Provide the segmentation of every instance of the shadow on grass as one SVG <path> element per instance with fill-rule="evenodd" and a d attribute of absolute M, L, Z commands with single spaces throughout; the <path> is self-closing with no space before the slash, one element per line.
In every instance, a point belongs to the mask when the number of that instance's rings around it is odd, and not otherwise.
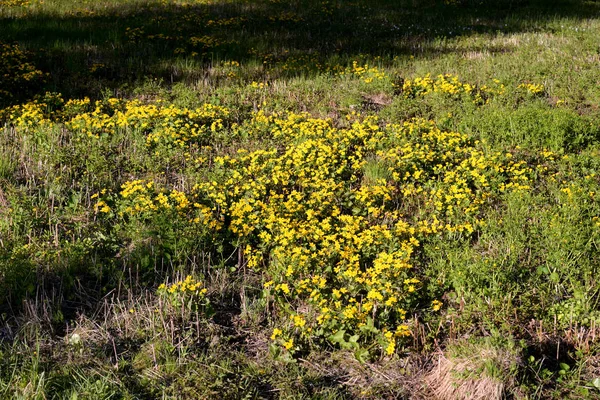
<path fill-rule="evenodd" d="M 126 2 L 73 3 L 72 8 L 59 4 L 37 5 L 11 14 L 0 11 L 0 37 L 5 41 L 16 41 L 36 54 L 38 67 L 51 74 L 45 89 L 61 92 L 67 97 L 96 96 L 107 88 L 127 93 L 143 81 L 156 78 L 168 83 L 180 81 L 191 82 L 203 81 L 211 85 L 241 79 L 258 81 L 335 72 L 355 60 L 376 62 L 384 65 L 399 57 L 411 55 L 429 57 L 454 50 L 440 44 L 440 40 L 477 34 L 513 33 L 539 30 L 557 17 L 579 19 L 591 18 L 600 14 L 599 2 L 572 0 L 542 1 L 538 0 L 464 1 L 462 5 L 447 5 L 443 0 L 411 1 L 374 0 L 370 1 L 263 0 L 247 1 L 226 0 L 179 2 L 142 2 L 131 0 Z M 243 77 L 234 71 L 221 77 L 211 74 L 211 67 L 222 65 L 224 61 L 235 61 L 244 65 Z M 502 52 L 510 49 L 494 47 L 484 49 L 489 52 Z M 482 49 L 472 48 L 465 51 L 478 51 Z"/>

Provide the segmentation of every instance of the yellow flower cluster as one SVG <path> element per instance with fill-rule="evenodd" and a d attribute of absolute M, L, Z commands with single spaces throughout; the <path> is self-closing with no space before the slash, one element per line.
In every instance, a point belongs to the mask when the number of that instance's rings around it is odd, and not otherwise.
<path fill-rule="evenodd" d="M 143 104 L 138 100 L 126 101 L 112 98 L 105 101 L 96 101 L 93 110 L 89 112 L 81 112 L 65 122 L 69 129 L 84 133 L 89 136 L 98 138 L 102 135 L 110 135 L 117 129 L 139 129 L 147 133 L 146 140 L 149 147 L 160 144 L 173 145 L 182 147 L 191 142 L 198 142 L 223 129 L 225 119 L 229 114 L 229 110 L 223 107 L 205 104 L 196 109 L 178 108 L 173 105 L 165 106 L 158 104 Z"/>
<path fill-rule="evenodd" d="M 385 353 L 388 355 L 392 355 L 395 351 L 397 342 L 395 341 L 399 338 L 411 336 L 410 328 L 406 325 L 399 325 L 394 332 L 390 331 L 384 330 L 384 337 L 387 344 L 385 348 Z"/>
<path fill-rule="evenodd" d="M 545 88 L 543 84 L 523 83 L 518 86 L 519 89 L 523 89 L 527 91 L 530 94 L 534 96 L 540 95 L 544 93 L 545 92 Z"/>
<path fill-rule="evenodd" d="M 492 86 L 485 85 L 479 86 L 459 81 L 459 77 L 451 74 L 439 75 L 434 80 L 429 73 L 422 77 L 417 77 L 411 80 L 404 80 L 399 88 L 406 98 L 412 98 L 425 96 L 434 93 L 440 93 L 453 98 L 458 98 L 463 95 L 470 97 L 475 104 L 482 104 L 488 102 L 490 97 L 497 95 L 501 95 L 505 93 L 505 86 L 498 80 L 494 78 Z"/>
<path fill-rule="evenodd" d="M 161 284 L 157 289 L 157 293 L 163 296 L 172 306 L 179 307 L 186 307 L 191 310 L 198 310 L 201 306 L 203 311 L 211 303 L 206 295 L 208 290 L 204 287 L 203 283 L 188 275 L 185 279 L 176 281 L 170 284 L 166 283 Z"/>
<path fill-rule="evenodd" d="M 94 208 L 95 212 L 109 213 L 114 207 L 119 217 L 135 217 L 148 218 L 152 216 L 172 212 L 194 224 L 201 224 L 211 231 L 220 231 L 223 223 L 222 219 L 214 219 L 215 210 L 194 200 L 195 196 L 175 189 L 169 190 L 158 190 L 153 180 L 138 179 L 126 182 L 122 184 L 120 193 L 114 201 L 112 195 L 105 189 L 101 192 L 103 196 L 95 203 Z M 98 198 L 100 194 L 95 194 L 91 198 Z"/>
<path fill-rule="evenodd" d="M 371 83 L 376 80 L 384 80 L 387 76 L 383 70 L 377 67 L 373 66 L 369 66 L 369 64 L 359 65 L 358 61 L 353 61 L 352 66 L 343 71 L 338 74 L 341 75 L 350 75 L 358 78 L 366 83 Z"/>
<path fill-rule="evenodd" d="M 201 47 L 206 49 L 216 47 L 220 45 L 221 41 L 218 39 L 212 36 L 204 35 L 205 36 L 197 37 L 190 37 L 188 40 L 192 47 Z"/>
<path fill-rule="evenodd" d="M 112 210 L 111 209 L 106 202 L 107 201 L 101 200 L 99 200 L 94 206 L 94 211 L 97 212 L 108 213 Z"/>
<path fill-rule="evenodd" d="M 126 182 L 122 185 L 122 190 L 120 193 L 121 199 L 126 200 L 130 203 L 120 214 L 136 214 L 151 211 L 155 211 L 159 209 L 170 209 L 174 208 L 180 210 L 186 209 L 190 203 L 185 194 L 182 192 L 174 190 L 169 193 L 157 192 L 154 188 L 154 181 L 135 180 Z"/>
<path fill-rule="evenodd" d="M 237 26 L 242 24 L 247 21 L 247 18 L 243 17 L 232 17 L 230 18 L 226 18 L 213 20 L 209 20 L 206 22 L 206 26 L 217 26 L 222 27 Z"/>
<path fill-rule="evenodd" d="M 198 295 L 203 296 L 207 293 L 207 289 L 203 288 L 203 284 L 192 277 L 193 276 L 188 275 L 184 280 L 177 281 L 171 284 L 167 284 L 163 283 L 158 287 L 158 291 L 170 294 L 186 294 L 186 293 Z"/>
<path fill-rule="evenodd" d="M 267 86 L 268 88 L 268 83 L 262 82 L 258 82 L 254 81 L 248 86 L 254 89 L 265 89 Z"/>
<path fill-rule="evenodd" d="M 33 101 L 21 105 L 17 105 L 0 111 L 0 119 L 6 120 L 8 122 L 12 125 L 19 128 L 28 128 L 40 126 L 52 122 L 46 116 L 47 104 L 37 101 Z"/>
<path fill-rule="evenodd" d="M 240 67 L 240 63 L 238 61 L 232 60 L 230 61 L 226 61 L 222 62 L 222 66 L 225 67 Z"/>
<path fill-rule="evenodd" d="M 250 269 L 264 270 L 270 279 L 264 286 L 274 297 L 293 303 L 290 329 L 279 341 L 296 336 L 304 339 L 330 335 L 341 328 L 357 333 L 367 326 L 374 325 L 370 332 L 402 332 L 396 337 L 408 334 L 407 309 L 413 305 L 421 283 L 413 269 L 413 255 L 420 244 L 418 236 L 452 233 L 469 234 L 477 227 L 482 206 L 502 190 L 527 190 L 531 171 L 510 153 L 486 154 L 480 143 L 458 133 L 442 131 L 429 121 L 417 120 L 381 129 L 376 118 L 355 118 L 349 129 L 336 129 L 330 120 L 314 119 L 305 114 L 269 115 L 259 112 L 243 128 L 259 137 L 275 139 L 279 146 L 273 149 L 239 150 L 237 154 L 214 158 L 214 168 L 222 174 L 219 179 L 198 184 L 194 189 L 197 196 L 207 200 L 216 214 L 214 219 L 229 219 L 228 229 L 246 244 L 244 255 Z M 373 159 L 385 166 L 383 177 L 367 179 L 364 167 Z M 396 342 L 388 337 L 382 337 L 388 344 L 384 351 L 393 351 Z"/>
<path fill-rule="evenodd" d="M 19 7 L 28 6 L 31 2 L 31 0 L 0 0 L 0 7 Z"/>
<path fill-rule="evenodd" d="M 289 319 L 273 333 L 277 346 L 294 350 L 308 340 L 326 340 L 342 330 L 361 343 L 381 342 L 381 351 L 391 355 L 410 332 L 409 310 L 427 309 L 437 311 L 443 306 L 441 302 L 422 304 L 422 278 L 415 267 L 421 242 L 431 235 L 468 236 L 482 225 L 486 209 L 503 193 L 528 190 L 534 175 L 546 172 L 539 165 L 535 171 L 522 160 L 518 152 L 491 152 L 480 142 L 462 134 L 443 130 L 430 121 L 418 119 L 385 126 L 375 117 L 363 117 L 356 113 L 348 115 L 348 128 L 337 128 L 331 120 L 314 118 L 307 114 L 266 114 L 260 110 L 240 125 L 230 127 L 232 135 L 242 132 L 252 140 L 253 147 L 208 154 L 204 178 L 189 190 L 164 188 L 152 179 L 136 179 L 125 182 L 118 193 L 101 191 L 93 208 L 105 217 L 144 220 L 158 216 L 193 226 L 197 224 L 216 238 L 227 238 L 240 247 L 241 258 L 248 267 L 264 275 L 266 293 L 284 304 Z M 72 130 L 85 131 L 95 138 L 100 131 L 110 135 L 118 129 L 138 129 L 145 133 L 150 145 L 161 143 L 188 144 L 202 134 L 226 129 L 222 120 L 229 114 L 226 108 L 209 105 L 194 110 L 115 99 L 93 103 L 84 99 L 69 102 L 51 118 L 62 118 Z M 162 289 L 176 291 L 194 291 L 197 284 L 184 281 Z M 542 165 L 557 156 L 550 151 L 541 151 Z M 32 121 L 47 119 L 41 111 L 31 117 Z"/>
<path fill-rule="evenodd" d="M 6 121 L 11 125 L 18 128 L 31 128 L 46 125 L 60 118 L 61 112 L 57 111 L 65 104 L 60 94 L 47 92 L 42 96 L 38 96 L 32 101 L 18 105 L 11 106 L 4 109 L 0 109 L 0 121 Z M 66 104 L 72 104 L 72 101 Z"/>
<path fill-rule="evenodd" d="M 28 88 L 38 85 L 44 82 L 48 75 L 36 68 L 34 64 L 30 61 L 30 55 L 18 45 L 6 43 L 0 41 L 0 99 L 9 99 L 13 98 L 15 93 L 25 93 Z M 25 5 L 25 2 L 17 0 L 9 0 L 5 6 Z"/>
<path fill-rule="evenodd" d="M 102 71 L 106 66 L 105 64 L 99 63 L 95 63 L 90 66 L 89 71 L 90 73 L 94 73 L 100 71 Z"/>
<path fill-rule="evenodd" d="M 397 189 L 405 204 L 411 204 L 423 217 L 418 223 L 419 231 L 423 233 L 437 233 L 442 231 L 471 233 L 480 221 L 478 217 L 481 207 L 495 192 L 528 190 L 533 170 L 523 161 L 516 160 L 511 153 L 498 152 L 489 154 L 481 148 L 479 142 L 470 140 L 468 136 L 460 133 L 443 131 L 436 127 L 433 122 L 421 120 L 414 120 L 400 125 L 389 125 L 391 142 L 385 149 L 377 152 L 378 161 L 387 167 L 388 174 L 397 185 Z"/>

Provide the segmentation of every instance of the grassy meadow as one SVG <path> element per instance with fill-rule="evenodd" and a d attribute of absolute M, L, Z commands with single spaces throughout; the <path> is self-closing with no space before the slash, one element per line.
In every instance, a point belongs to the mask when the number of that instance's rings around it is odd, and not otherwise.
<path fill-rule="evenodd" d="M 0 399 L 600 399 L 600 2 L 593 0 L 93 0 L 0 0 Z"/>

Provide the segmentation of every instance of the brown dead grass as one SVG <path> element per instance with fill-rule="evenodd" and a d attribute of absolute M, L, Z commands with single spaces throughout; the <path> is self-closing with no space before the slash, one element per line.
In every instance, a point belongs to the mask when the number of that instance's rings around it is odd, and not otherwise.
<path fill-rule="evenodd" d="M 469 345 L 464 346 L 468 351 L 459 356 L 451 356 L 448 351 L 446 354 L 440 352 L 434 367 L 425 375 L 424 380 L 426 390 L 432 398 L 443 400 L 502 400 L 514 386 L 514 379 L 511 375 L 511 369 L 518 361 L 517 357 L 509 351 L 485 345 Z M 489 365 L 493 365 L 494 373 L 489 372 Z"/>

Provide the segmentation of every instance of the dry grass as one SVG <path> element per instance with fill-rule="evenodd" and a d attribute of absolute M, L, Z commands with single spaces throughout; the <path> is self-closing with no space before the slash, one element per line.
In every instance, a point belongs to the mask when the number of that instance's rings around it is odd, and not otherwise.
<path fill-rule="evenodd" d="M 470 60 L 478 60 L 490 57 L 490 52 L 488 51 L 471 51 L 464 53 L 464 58 Z"/>
<path fill-rule="evenodd" d="M 515 385 L 512 373 L 514 366 L 518 363 L 518 359 L 514 353 L 507 350 L 486 345 L 479 345 L 462 343 L 455 345 L 460 354 L 451 354 L 454 352 L 439 353 L 437 362 L 431 371 L 425 375 L 426 390 L 431 397 L 442 400 L 501 400 Z"/>

